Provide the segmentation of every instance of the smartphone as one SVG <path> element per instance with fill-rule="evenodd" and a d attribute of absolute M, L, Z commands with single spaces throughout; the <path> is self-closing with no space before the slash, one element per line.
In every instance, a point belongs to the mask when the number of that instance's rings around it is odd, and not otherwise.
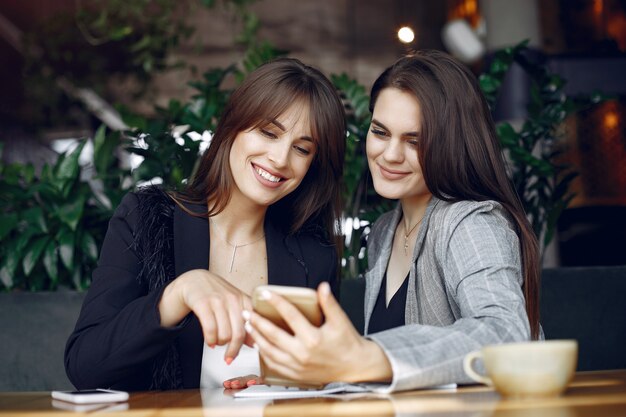
<path fill-rule="evenodd" d="M 96 411 L 101 412 L 124 411 L 128 410 L 129 406 L 127 402 L 109 403 L 83 404 L 76 404 L 61 400 L 52 399 L 52 407 L 58 409 L 66 411 L 77 412 L 81 412 L 83 413 Z"/>
<path fill-rule="evenodd" d="M 317 295 L 316 291 L 310 288 L 272 285 L 263 285 L 255 288 L 252 295 L 252 302 L 254 311 L 266 318 L 289 333 L 294 334 L 278 312 L 268 301 L 263 299 L 260 295 L 266 290 L 279 295 L 284 298 L 292 304 L 315 326 L 320 326 L 323 322 L 323 315 L 317 299 Z"/>
<path fill-rule="evenodd" d="M 252 302 L 254 311 L 271 321 L 279 327 L 293 335 L 293 332 L 275 308 L 266 300 L 260 296 L 266 290 L 281 296 L 291 303 L 314 325 L 319 327 L 324 321 L 323 314 L 318 303 L 317 294 L 315 290 L 309 288 L 271 285 L 263 285 L 255 288 L 252 295 Z M 262 357 L 259 358 L 261 375 L 264 379 L 266 385 L 274 385 L 303 388 L 321 388 L 324 384 L 308 384 L 289 380 L 275 373 L 266 366 Z"/>
<path fill-rule="evenodd" d="M 129 397 L 128 392 L 112 390 L 105 389 L 96 389 L 92 390 L 72 391 L 52 391 L 51 395 L 53 399 L 61 400 L 77 404 L 94 404 L 101 403 L 120 402 L 127 401 Z"/>

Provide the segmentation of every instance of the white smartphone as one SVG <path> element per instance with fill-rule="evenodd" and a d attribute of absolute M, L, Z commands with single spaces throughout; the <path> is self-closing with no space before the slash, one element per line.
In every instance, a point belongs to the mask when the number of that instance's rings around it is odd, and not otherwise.
<path fill-rule="evenodd" d="M 71 391 L 52 391 L 51 396 L 55 399 L 61 400 L 77 404 L 89 404 L 106 403 L 127 401 L 129 397 L 128 392 L 112 390 L 104 389 L 95 389 L 93 390 Z"/>
<path fill-rule="evenodd" d="M 52 399 L 52 407 L 58 409 L 66 411 L 79 412 L 92 412 L 98 410 L 98 412 L 124 411 L 128 410 L 129 407 L 127 402 L 108 403 L 86 404 L 77 404 L 68 402 L 62 400 Z"/>

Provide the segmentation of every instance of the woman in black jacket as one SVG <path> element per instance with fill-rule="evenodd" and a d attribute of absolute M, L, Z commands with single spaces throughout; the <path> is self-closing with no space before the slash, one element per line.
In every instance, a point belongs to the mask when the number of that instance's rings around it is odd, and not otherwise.
<path fill-rule="evenodd" d="M 211 145 L 204 155 L 197 173 L 186 189 L 179 193 L 167 193 L 156 187 L 148 187 L 127 195 L 111 219 L 98 264 L 75 329 L 66 345 L 65 364 L 70 381 L 79 389 L 106 387 L 128 390 L 173 389 L 217 386 L 228 377 L 258 372 L 257 353 L 247 346 L 241 312 L 252 307 L 249 295 L 257 285 L 270 284 L 315 287 L 324 280 L 337 287 L 338 247 L 334 244 L 339 213 L 340 185 L 345 145 L 345 123 L 342 103 L 332 85 L 320 72 L 293 59 L 280 59 L 259 67 L 233 93 L 223 113 Z"/>

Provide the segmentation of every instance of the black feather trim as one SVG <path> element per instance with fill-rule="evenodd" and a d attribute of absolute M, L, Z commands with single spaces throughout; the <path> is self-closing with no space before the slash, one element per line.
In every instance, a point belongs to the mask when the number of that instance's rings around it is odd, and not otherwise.
<path fill-rule="evenodd" d="M 150 186 L 139 189 L 136 193 L 139 200 L 138 208 L 139 212 L 138 222 L 134 239 L 135 249 L 141 260 L 142 267 L 138 279 L 141 284 L 147 286 L 150 292 L 157 291 L 164 287 L 175 278 L 173 239 L 173 226 L 174 202 L 166 192 L 157 186 Z M 150 390 L 182 389 L 182 371 L 180 363 L 178 350 L 174 341 L 154 362 Z"/>

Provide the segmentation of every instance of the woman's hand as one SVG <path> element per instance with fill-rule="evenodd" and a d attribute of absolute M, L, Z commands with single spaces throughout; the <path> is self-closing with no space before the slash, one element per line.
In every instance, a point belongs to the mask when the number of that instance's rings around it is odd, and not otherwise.
<path fill-rule="evenodd" d="M 246 341 L 242 311 L 251 309 L 252 305 L 250 297 L 220 277 L 207 270 L 190 270 L 179 276 L 166 287 L 159 304 L 161 323 L 162 327 L 172 327 L 181 321 L 192 311 L 198 319 L 202 328 L 205 343 L 211 347 L 228 344 L 225 355 L 226 364 L 230 364 L 238 354 L 241 347 Z M 246 344 L 252 344 L 251 338 Z"/>
<path fill-rule="evenodd" d="M 325 323 L 319 328 L 314 326 L 290 303 L 278 295 L 268 292 L 263 294 L 276 309 L 295 334 L 291 335 L 256 313 L 243 313 L 250 317 L 250 325 L 248 331 L 258 348 L 261 356 L 268 367 L 283 376 L 292 380 L 313 383 L 326 383 L 334 381 L 354 382 L 359 381 L 389 381 L 392 375 L 391 367 L 382 349 L 375 343 L 360 336 L 330 291 L 329 283 L 322 283 L 318 289 L 318 300 L 325 317 Z"/>
<path fill-rule="evenodd" d="M 264 384 L 263 378 L 256 375 L 249 375 L 245 376 L 239 377 L 229 379 L 224 381 L 223 384 L 224 388 L 229 389 L 241 389 L 246 388 L 253 385 L 259 385 Z"/>

